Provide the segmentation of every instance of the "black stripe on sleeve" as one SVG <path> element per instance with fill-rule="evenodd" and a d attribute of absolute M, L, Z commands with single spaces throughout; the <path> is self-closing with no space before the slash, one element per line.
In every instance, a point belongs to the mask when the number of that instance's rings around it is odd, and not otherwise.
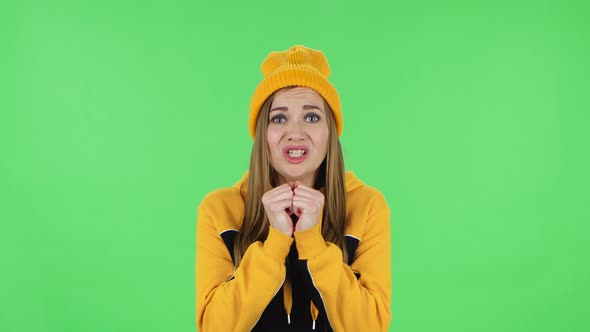
<path fill-rule="evenodd" d="M 355 254 L 359 244 L 359 239 L 349 235 L 345 235 L 344 240 L 348 256 L 348 265 L 351 265 L 354 259 Z"/>
<path fill-rule="evenodd" d="M 228 250 L 231 257 L 232 261 L 235 265 L 234 250 L 234 245 L 235 239 L 239 231 L 235 230 L 225 230 L 227 231 L 223 231 L 220 235 L 224 242 Z"/>

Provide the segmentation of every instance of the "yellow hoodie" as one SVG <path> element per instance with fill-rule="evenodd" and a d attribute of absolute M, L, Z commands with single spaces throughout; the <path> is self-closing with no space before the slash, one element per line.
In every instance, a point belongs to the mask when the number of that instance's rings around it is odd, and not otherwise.
<path fill-rule="evenodd" d="M 366 331 L 387 331 L 391 317 L 390 305 L 391 295 L 390 211 L 382 194 L 376 189 L 366 185 L 351 172 L 347 172 L 345 180 L 346 196 L 346 217 L 345 242 L 349 257 L 349 264 L 344 264 L 340 247 L 324 240 L 321 234 L 321 223 L 305 231 L 295 232 L 292 238 L 270 227 L 267 240 L 253 242 L 246 251 L 239 267 L 234 270 L 233 257 L 233 241 L 240 227 L 244 212 L 244 202 L 242 196 L 246 191 L 247 172 L 232 188 L 218 189 L 208 194 L 202 201 L 198 209 L 197 226 L 196 280 L 196 322 L 199 331 L 285 331 L 289 330 Z"/>

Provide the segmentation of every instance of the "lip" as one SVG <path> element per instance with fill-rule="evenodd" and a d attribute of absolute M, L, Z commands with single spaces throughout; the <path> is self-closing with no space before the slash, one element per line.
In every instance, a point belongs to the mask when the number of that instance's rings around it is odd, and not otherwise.
<path fill-rule="evenodd" d="M 308 156 L 309 154 L 309 149 L 307 146 L 303 145 L 288 145 L 290 146 L 285 146 L 282 150 L 283 155 L 286 160 L 291 163 L 296 164 L 303 162 Z M 298 158 L 294 158 L 290 156 L 288 152 L 290 150 L 302 150 L 305 152 L 302 157 Z"/>

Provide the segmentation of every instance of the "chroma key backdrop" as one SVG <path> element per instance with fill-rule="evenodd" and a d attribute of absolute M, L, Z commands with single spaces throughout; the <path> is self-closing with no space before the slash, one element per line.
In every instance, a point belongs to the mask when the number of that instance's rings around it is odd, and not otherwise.
<path fill-rule="evenodd" d="M 195 332 L 196 209 L 207 192 L 234 184 L 248 167 L 252 141 L 248 132 L 248 105 L 261 76 L 260 65 L 269 52 L 299 44 L 323 51 L 330 62 L 331 80 L 341 95 L 344 126 L 342 141 L 346 168 L 383 193 L 391 210 L 392 275 L 391 332 L 523 332 L 590 332 L 590 156 L 590 6 L 588 1 L 546 0 L 353 1 L 319 0 L 286 1 L 128 0 L 19 0 L 0 3 L 0 332 L 70 332 Z"/>

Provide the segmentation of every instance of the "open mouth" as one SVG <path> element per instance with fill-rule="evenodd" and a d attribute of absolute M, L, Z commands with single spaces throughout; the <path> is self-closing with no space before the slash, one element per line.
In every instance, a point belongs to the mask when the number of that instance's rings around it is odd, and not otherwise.
<path fill-rule="evenodd" d="M 300 149 L 298 150 L 289 150 L 288 153 L 290 157 L 295 158 L 299 158 L 307 153 L 305 152 L 307 151 Z"/>
<path fill-rule="evenodd" d="M 287 160 L 288 161 L 292 163 L 297 163 L 301 162 L 306 159 L 309 153 L 309 149 L 307 147 L 303 146 L 288 146 L 284 148 L 283 149 L 283 154 L 284 156 Z"/>

